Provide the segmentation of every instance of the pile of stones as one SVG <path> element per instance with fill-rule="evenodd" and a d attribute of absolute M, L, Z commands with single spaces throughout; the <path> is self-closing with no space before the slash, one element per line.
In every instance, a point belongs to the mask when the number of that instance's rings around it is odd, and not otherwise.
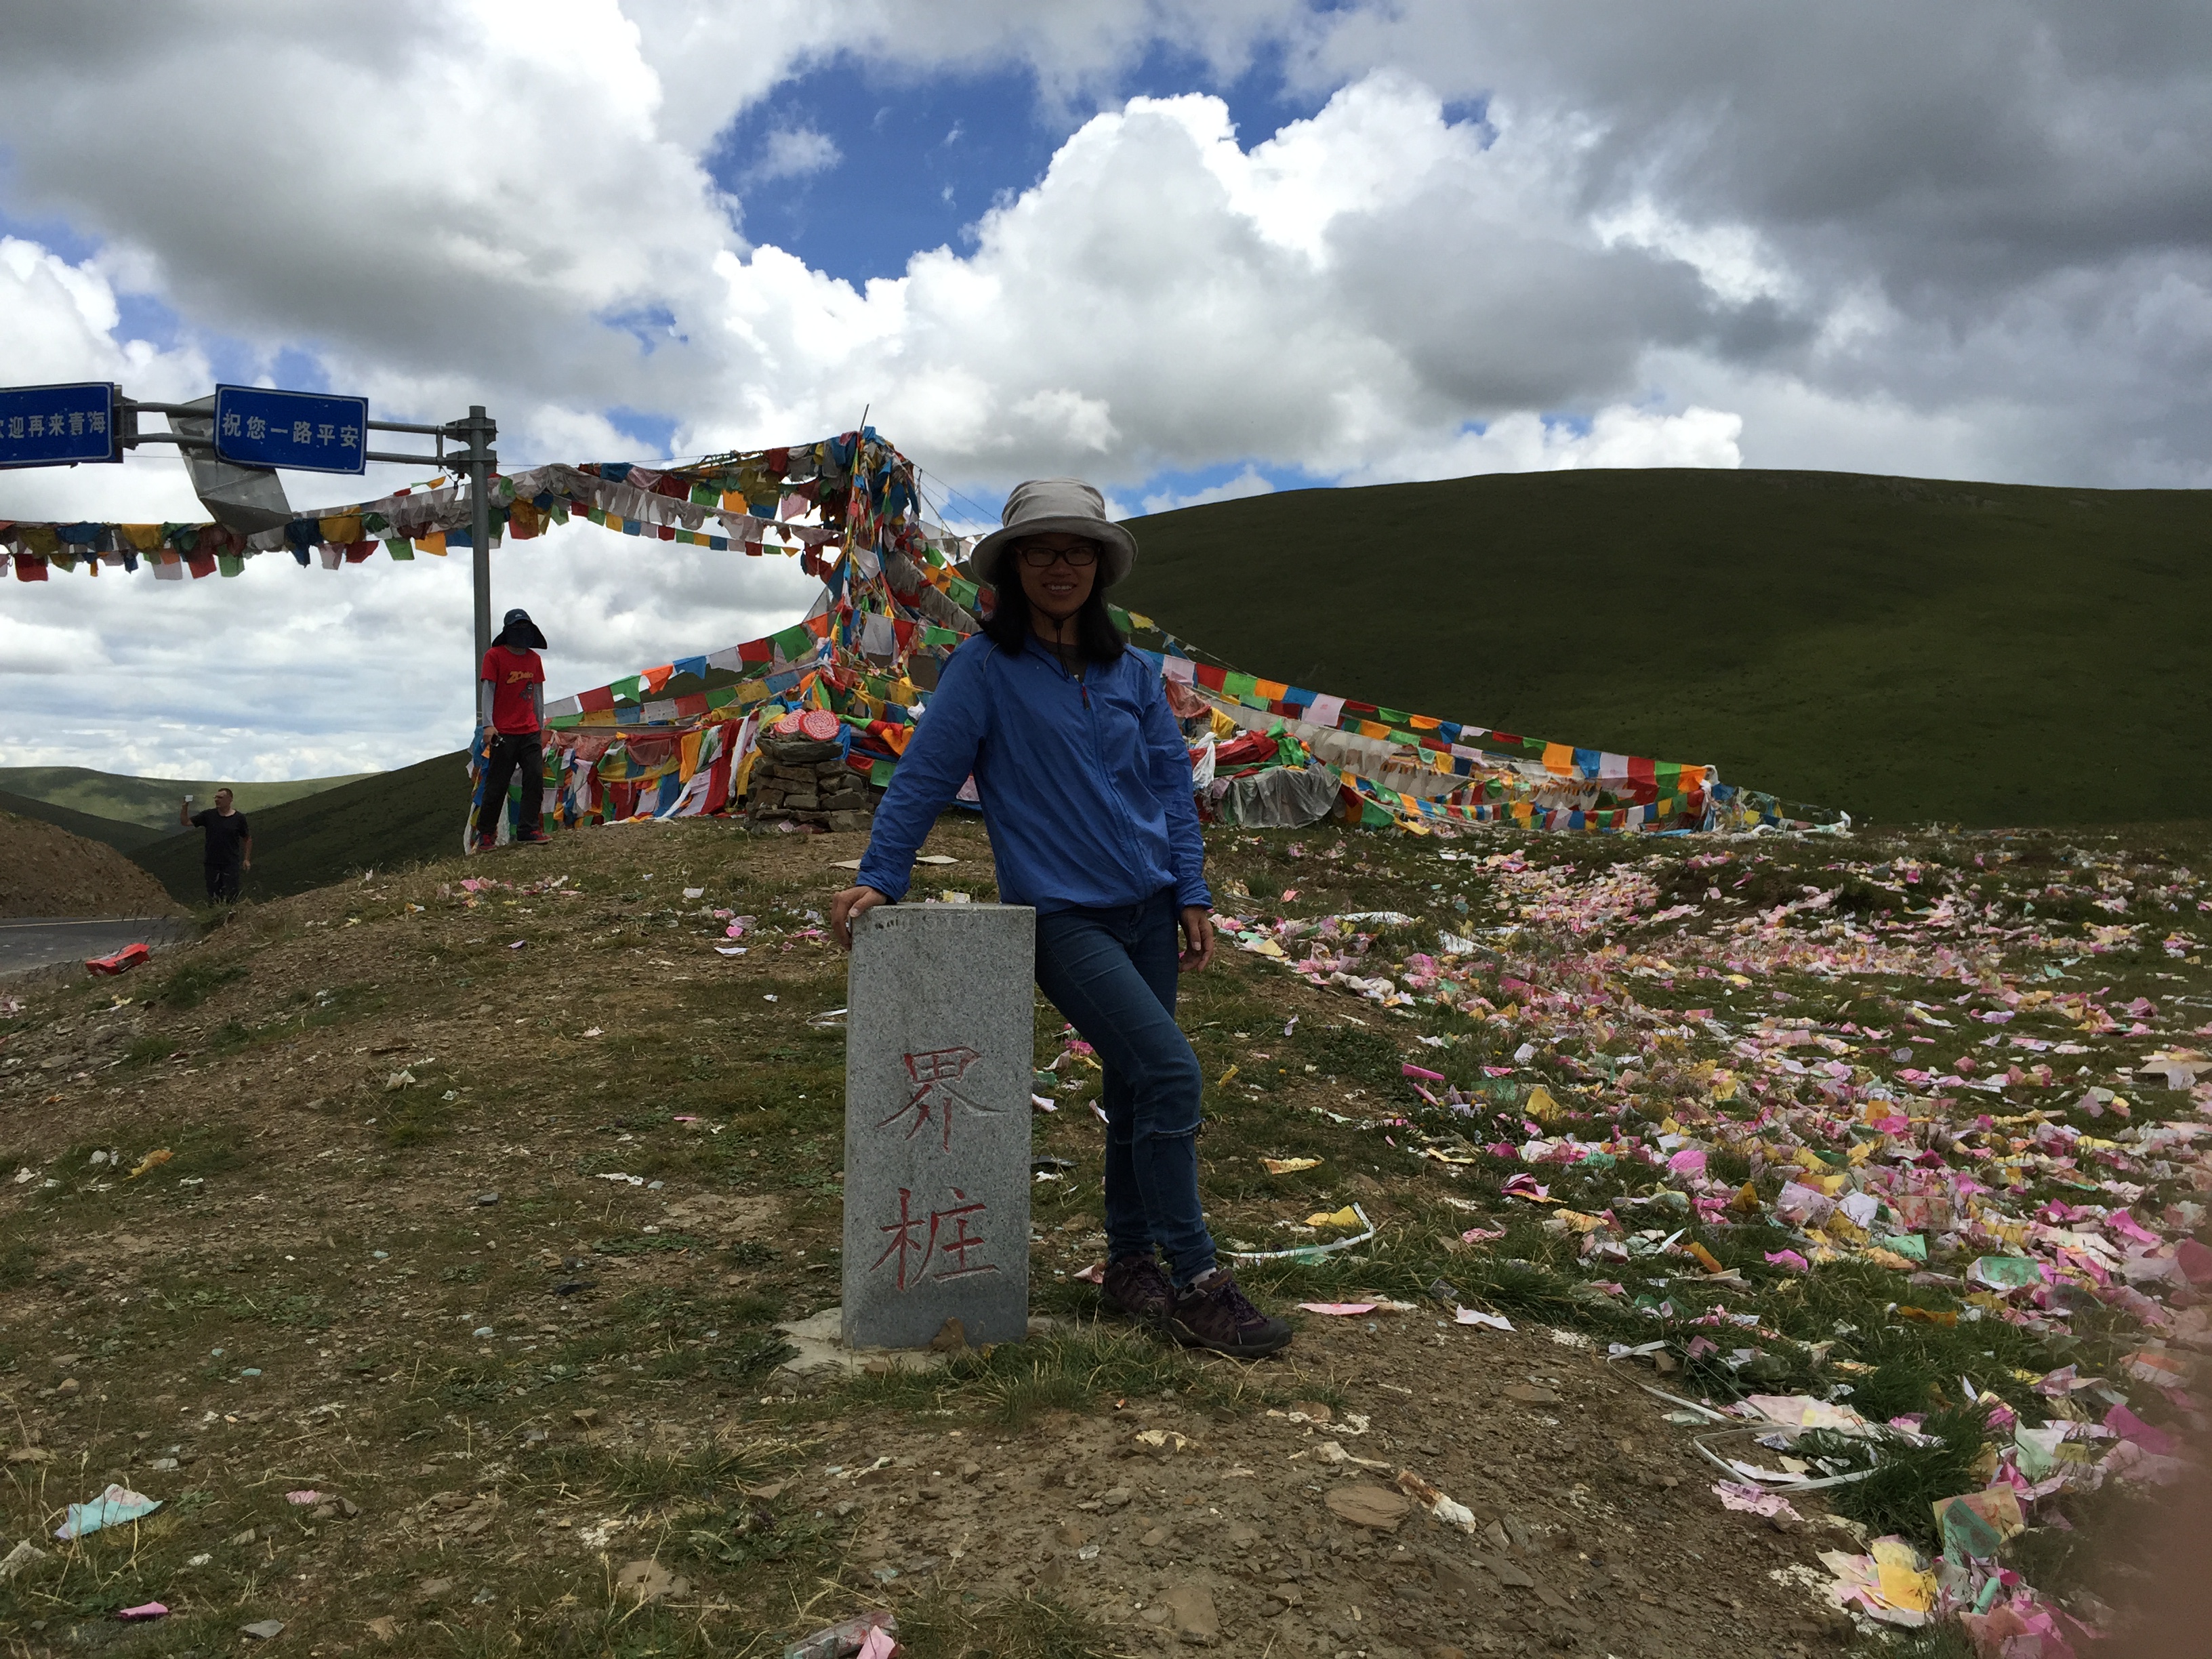
<path fill-rule="evenodd" d="M 797 736 L 763 736 L 750 775 L 746 814 L 755 821 L 789 821 L 836 831 L 867 830 L 882 793 L 846 762 L 837 744 Z"/>

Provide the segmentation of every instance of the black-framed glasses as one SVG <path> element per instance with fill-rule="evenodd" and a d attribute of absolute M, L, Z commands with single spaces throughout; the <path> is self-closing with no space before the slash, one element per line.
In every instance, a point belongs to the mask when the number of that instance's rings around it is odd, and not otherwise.
<path fill-rule="evenodd" d="M 1094 544 L 1084 543 L 1074 546 L 1057 548 L 1027 546 L 1019 549 L 1019 556 L 1025 568 L 1040 571 L 1049 568 L 1055 561 L 1063 560 L 1073 568 L 1088 568 L 1094 565 L 1097 557 L 1097 550 Z"/>

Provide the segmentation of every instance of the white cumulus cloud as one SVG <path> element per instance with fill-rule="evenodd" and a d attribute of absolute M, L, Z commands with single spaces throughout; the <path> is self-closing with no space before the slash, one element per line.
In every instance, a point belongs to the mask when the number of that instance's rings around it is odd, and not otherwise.
<path fill-rule="evenodd" d="M 1712 325 L 1711 304 L 1695 273 L 1677 259 L 1602 236 L 1567 205 L 1547 148 L 1550 135 L 1496 117 L 1486 130 L 1448 119 L 1436 94 L 1395 71 L 1345 88 L 1315 116 L 1245 146 L 1218 97 L 1140 98 L 1088 120 L 1061 147 L 1042 180 L 982 216 L 972 253 L 942 248 L 917 254 L 902 276 L 853 287 L 769 248 L 720 255 L 721 315 L 700 320 L 694 337 L 723 350 L 724 392 L 678 445 L 705 451 L 768 430 L 820 428 L 864 402 L 938 471 L 1000 487 L 1023 476 L 1083 471 L 1111 485 L 1131 486 L 1164 466 L 1191 471 L 1259 457 L 1327 477 L 1377 471 L 1465 423 L 1650 398 L 1640 366 L 1655 343 L 1693 344 Z"/>
<path fill-rule="evenodd" d="M 0 676 L 63 677 L 106 668 L 110 663 L 100 635 L 91 628 L 33 620 L 19 615 L 0 614 Z"/>
<path fill-rule="evenodd" d="M 1517 413 L 1435 444 L 1400 453 L 1387 468 L 1347 473 L 1339 483 L 1363 483 L 1456 477 L 1476 473 L 1608 468 L 1694 467 L 1733 468 L 1741 465 L 1741 436 L 1743 421 L 1735 414 L 1696 407 L 1669 414 L 1613 404 L 1601 410 L 1585 425 Z"/>
<path fill-rule="evenodd" d="M 1205 487 L 1189 492 L 1164 491 L 1145 495 L 1141 510 L 1147 514 L 1168 512 L 1187 507 L 1248 498 L 1274 492 L 1275 485 L 1255 469 L 1249 465 L 1234 477 L 1219 484 Z"/>
<path fill-rule="evenodd" d="M 842 158 L 839 147 L 830 137 L 810 127 L 776 128 L 764 141 L 760 157 L 748 171 L 750 179 L 763 180 L 804 177 L 835 167 Z"/>

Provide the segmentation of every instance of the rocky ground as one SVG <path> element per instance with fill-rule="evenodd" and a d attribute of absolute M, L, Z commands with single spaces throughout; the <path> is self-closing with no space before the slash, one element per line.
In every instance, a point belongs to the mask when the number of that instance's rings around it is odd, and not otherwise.
<path fill-rule="evenodd" d="M 152 876 L 112 848 L 35 819 L 0 811 L 0 917 L 88 916 L 165 916 L 178 913 L 179 907 Z"/>
<path fill-rule="evenodd" d="M 1888 1533 L 1936 1555 L 1929 1500 L 2004 1480 L 2015 1455 L 2003 1418 L 2082 1424 L 2084 1474 L 2040 1495 L 2004 1560 L 2083 1628 L 2126 1629 L 2129 1560 L 2092 1547 L 2186 1468 L 2202 1317 L 2179 1243 L 2204 1230 L 2191 1033 L 2208 1012 L 2187 835 L 1620 842 L 1483 835 L 1447 845 L 1335 830 L 1211 836 L 1218 895 L 1243 946 L 1186 986 L 1185 1018 L 1212 1080 L 1201 1158 L 1217 1234 L 1243 1251 L 1316 1248 L 1376 1224 L 1371 1241 L 1243 1273 L 1271 1304 L 1321 1304 L 1278 1361 L 1200 1359 L 1097 1318 L 1096 1071 L 1040 1004 L 1036 1146 L 1035 1338 L 910 1371 L 794 1372 L 784 1330 L 837 1301 L 843 969 L 818 921 L 861 841 L 690 824 L 617 827 L 260 905 L 119 984 L 50 975 L 0 995 L 0 1382 L 7 1395 L 5 1535 L 45 1553 L 0 1565 L 0 1631 L 15 1652 L 228 1652 L 251 1626 L 299 1652 L 762 1653 L 878 1607 L 919 1657 L 1164 1652 L 1189 1644 L 1335 1656 L 1838 1654 L 1891 1628 L 1838 1607 L 1835 1566 Z M 1778 1517 L 1723 1508 L 1696 1440 L 1715 1426 L 1650 1389 L 1727 1407 L 1747 1394 L 1820 1397 L 1916 1428 L 1875 1480 L 1794 1500 Z M 981 830 L 948 822 L 914 896 L 993 892 Z M 64 1543 L 53 1529 L 111 1481 L 162 1501 L 149 1517 Z M 2032 1292 L 1990 1291 L 1967 1271 L 1990 1251 L 2094 1265 Z M 2111 1430 L 2106 1395 L 2034 1387 L 2072 1363 L 2153 1438 Z"/>

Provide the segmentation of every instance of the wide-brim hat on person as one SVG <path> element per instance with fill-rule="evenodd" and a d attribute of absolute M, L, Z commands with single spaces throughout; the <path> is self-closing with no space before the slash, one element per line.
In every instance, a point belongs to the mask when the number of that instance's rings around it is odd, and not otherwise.
<path fill-rule="evenodd" d="M 498 641 L 514 649 L 544 649 L 547 644 L 545 638 L 525 610 L 517 607 L 506 613 Z"/>
<path fill-rule="evenodd" d="M 1094 486 L 1076 478 L 1052 478 L 1022 482 L 1009 495 L 1002 515 L 1002 528 L 983 538 L 969 557 L 969 569 L 975 580 L 998 586 L 1005 561 L 1014 542 L 1030 535 L 1064 533 L 1091 539 L 1100 546 L 1097 586 L 1109 586 L 1126 578 L 1133 564 L 1137 550 L 1133 536 L 1106 516 L 1103 495 Z"/>

